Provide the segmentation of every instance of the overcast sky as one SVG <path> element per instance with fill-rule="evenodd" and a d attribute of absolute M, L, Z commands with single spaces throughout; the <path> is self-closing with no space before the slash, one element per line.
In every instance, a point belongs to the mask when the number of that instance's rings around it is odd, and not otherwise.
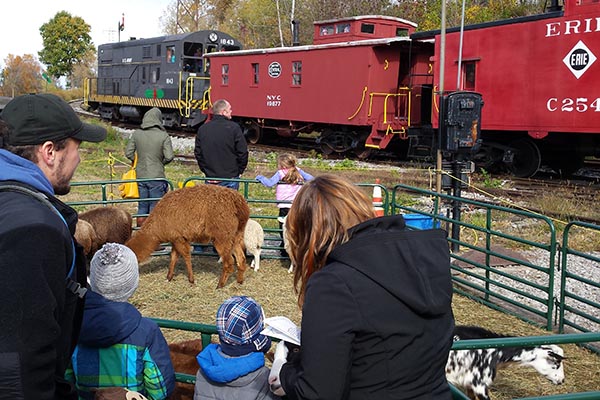
<path fill-rule="evenodd" d="M 8 54 L 19 55 L 32 54 L 37 58 L 37 54 L 42 48 L 42 41 L 39 28 L 55 16 L 58 11 L 68 11 L 71 15 L 82 17 L 91 27 L 91 37 L 95 46 L 110 42 L 116 42 L 118 38 L 117 27 L 123 13 L 125 14 L 125 29 L 121 34 L 121 40 L 125 40 L 131 37 L 144 38 L 162 36 L 159 18 L 166 10 L 168 5 L 177 0 L 100 0 L 96 1 L 82 0 L 10 0 L 3 2 L 2 19 L 0 23 L 0 66 L 4 66 L 4 61 Z"/>

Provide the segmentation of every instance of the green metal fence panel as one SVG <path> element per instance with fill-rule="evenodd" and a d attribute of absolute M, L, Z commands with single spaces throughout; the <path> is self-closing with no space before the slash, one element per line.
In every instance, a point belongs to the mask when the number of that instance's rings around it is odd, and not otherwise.
<path fill-rule="evenodd" d="M 555 258 L 557 247 L 555 228 L 551 220 L 544 216 L 520 210 L 485 203 L 461 197 L 457 197 L 400 184 L 393 187 L 391 207 L 393 213 L 399 213 L 424 216 L 430 218 L 433 226 L 440 225 L 448 231 L 460 232 L 457 238 L 449 234 L 448 241 L 453 250 L 451 268 L 453 272 L 454 291 L 481 302 L 491 307 L 517 316 L 530 322 L 544 326 L 548 330 L 552 330 L 553 322 Z M 499 222 L 504 220 L 517 222 L 524 225 L 533 225 L 547 233 L 543 241 L 534 241 L 522 236 L 507 234 Z M 530 261 L 528 257 L 511 249 L 524 248 L 540 250 L 547 255 L 547 262 Z M 469 212 L 463 212 L 460 221 L 451 216 L 452 207 L 463 207 Z M 461 247 L 467 252 L 460 252 Z"/>
<path fill-rule="evenodd" d="M 596 391 L 597 392 L 586 392 L 565 394 L 553 395 L 547 396 L 531 397 L 521 398 L 517 400 L 600 400 L 600 392 Z"/>
<path fill-rule="evenodd" d="M 358 183 L 355 185 L 369 190 L 364 193 L 366 194 L 374 199 L 373 201 L 373 205 L 376 210 L 380 208 L 385 216 L 390 215 L 391 208 L 390 205 L 390 195 L 388 189 L 384 185 L 377 183 L 373 184 L 367 183 Z M 376 187 L 381 193 L 381 205 L 375 198 L 375 191 Z"/>
<path fill-rule="evenodd" d="M 583 222 L 571 222 L 565 226 L 563 234 L 561 266 L 561 287 L 558 305 L 559 309 L 559 333 L 567 330 L 585 332 L 600 331 L 600 296 L 589 296 L 590 293 L 600 294 L 600 257 L 577 250 L 570 244 L 572 235 L 579 233 L 588 236 L 594 235 L 600 239 L 600 226 Z M 589 260 L 589 268 L 576 270 L 572 266 L 577 260 Z M 600 353 L 600 343 L 590 345 L 591 350 Z"/>
<path fill-rule="evenodd" d="M 105 180 L 101 181 L 71 182 L 72 192 L 81 196 L 85 196 L 85 200 L 68 201 L 69 206 L 105 206 L 118 204 L 137 203 L 141 201 L 153 201 L 160 200 L 160 198 L 134 199 L 123 199 L 119 197 L 118 187 L 121 183 L 131 181 L 129 180 Z M 174 186 L 172 182 L 165 178 L 154 178 L 152 179 L 136 179 L 135 182 L 162 181 L 168 185 L 168 190 L 173 190 Z M 133 217 L 140 216 L 147 216 L 147 214 L 143 215 L 139 214 L 133 214 Z"/>
<path fill-rule="evenodd" d="M 515 346 L 533 346 L 549 344 L 584 343 L 600 340 L 600 332 L 589 332 L 587 333 L 548 335 L 544 336 L 514 337 L 489 339 L 463 340 L 453 342 L 452 350 L 464 350 L 473 349 L 496 348 Z M 217 335 L 217 330 L 215 325 L 211 325 L 196 323 L 155 318 L 150 318 L 154 321 L 162 328 L 200 332 L 202 336 L 202 343 L 203 347 L 207 346 L 210 342 L 211 335 Z M 536 397 L 521 398 L 521 400 L 539 399 L 540 400 L 551 400 L 562 399 L 567 400 L 590 399 L 600 399 L 600 392 L 586 392 Z M 453 400 L 466 400 L 470 399 L 464 393 L 454 386 L 450 385 L 451 392 Z M 195 384 L 195 376 L 176 372 L 176 380 L 179 382 Z"/>
<path fill-rule="evenodd" d="M 174 329 L 181 330 L 197 332 L 201 332 L 201 336 L 202 344 L 203 348 L 207 346 L 211 343 L 211 339 L 212 335 L 218 334 L 217 330 L 215 325 L 212 325 L 197 323 L 156 318 L 150 318 L 155 322 L 162 328 Z"/>
<path fill-rule="evenodd" d="M 569 246 L 569 236 L 574 228 L 584 228 L 600 231 L 599 226 L 578 222 L 570 223 L 565 228 L 562 245 L 560 287 L 555 288 L 556 255 L 559 250 L 554 226 L 548 218 L 536 214 L 443 194 L 400 184 L 395 186 L 391 192 L 381 184 L 358 183 L 368 196 L 374 194 L 374 188 L 378 188 L 381 192 L 384 215 L 401 213 L 415 216 L 413 220 L 420 224 L 425 220 L 433 227 L 440 226 L 448 231 L 453 226 L 459 227 L 460 237 L 448 236 L 449 246 L 466 249 L 466 253 L 459 251 L 452 251 L 452 269 L 456 292 L 523 319 L 552 329 L 553 308 L 556 303 L 559 332 L 569 329 L 583 331 L 590 330 L 577 322 L 583 319 L 591 323 L 600 324 L 598 316 L 600 305 L 592 298 L 580 296 L 567 288 L 571 281 L 598 289 L 600 283 L 596 280 L 572 273 L 568 267 L 569 260 L 576 256 L 599 263 L 598 257 L 577 250 Z M 277 219 L 277 203 L 273 187 L 270 191 L 253 179 L 222 179 L 240 182 L 240 190 L 254 211 L 251 217 L 261 224 L 265 232 L 265 243 L 261 257 L 268 258 L 282 258 L 279 253 L 283 248 L 280 228 Z M 136 203 L 140 200 L 118 198 L 117 186 L 125 180 L 106 180 L 107 181 L 72 182 L 73 192 L 77 192 L 76 201 L 67 202 L 72 206 L 101 206 Z M 508 217 L 512 222 L 547 232 L 545 240 L 533 241 L 524 237 L 506 234 L 498 224 L 500 216 Z M 498 250 L 498 244 L 504 246 L 532 249 L 543 252 L 546 262 L 530 261 L 527 257 Z M 176 185 L 165 178 L 170 190 L 192 184 L 203 184 L 208 178 L 201 176 L 191 176 Z M 467 210 L 458 221 L 449 212 L 451 205 L 459 205 Z M 154 179 L 138 179 L 138 183 Z M 164 251 L 154 255 L 170 254 Z M 202 253 L 210 256 L 217 253 Z M 497 263 L 511 266 L 505 267 Z"/>
<path fill-rule="evenodd" d="M 449 384 L 451 392 L 452 398 L 454 400 L 470 400 L 470 398 L 465 394 L 453 385 L 451 384 Z"/>

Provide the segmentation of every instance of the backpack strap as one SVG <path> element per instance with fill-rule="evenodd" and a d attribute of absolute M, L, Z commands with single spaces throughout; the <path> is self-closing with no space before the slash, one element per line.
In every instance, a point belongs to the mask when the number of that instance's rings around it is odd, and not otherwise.
<path fill-rule="evenodd" d="M 63 216 L 49 200 L 47 196 L 44 193 L 38 192 L 22 186 L 11 184 L 5 184 L 0 182 L 0 191 L 11 191 L 29 195 L 45 205 L 61 218 L 68 230 L 69 230 L 67 222 Z M 72 237 L 71 238 L 72 252 L 73 254 L 71 266 L 66 278 L 67 285 L 67 289 L 82 299 L 85 295 L 87 289 L 82 286 L 72 278 L 75 268 L 76 254 L 74 241 Z"/>

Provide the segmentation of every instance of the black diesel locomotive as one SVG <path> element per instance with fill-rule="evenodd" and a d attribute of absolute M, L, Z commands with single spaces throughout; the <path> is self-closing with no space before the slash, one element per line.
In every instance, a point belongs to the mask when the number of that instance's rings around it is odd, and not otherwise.
<path fill-rule="evenodd" d="M 210 64 L 205 55 L 210 53 L 242 49 L 241 43 L 229 35 L 218 31 L 205 30 L 194 32 L 105 44 L 98 46 L 98 77 L 87 80 L 84 87 L 84 105 L 97 112 L 105 119 L 139 121 L 147 110 L 153 107 L 158 107 L 162 110 L 165 126 L 194 129 L 205 120 L 206 114 L 201 112 L 209 107 L 209 78 Z"/>

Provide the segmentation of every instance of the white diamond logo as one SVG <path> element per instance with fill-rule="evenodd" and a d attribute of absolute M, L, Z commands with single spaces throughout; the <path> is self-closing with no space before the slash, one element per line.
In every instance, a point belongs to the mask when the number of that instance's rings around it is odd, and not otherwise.
<path fill-rule="evenodd" d="M 574 75 L 578 79 L 583 75 L 596 60 L 596 57 L 581 40 L 580 40 L 566 56 L 563 60 L 564 63 Z"/>

